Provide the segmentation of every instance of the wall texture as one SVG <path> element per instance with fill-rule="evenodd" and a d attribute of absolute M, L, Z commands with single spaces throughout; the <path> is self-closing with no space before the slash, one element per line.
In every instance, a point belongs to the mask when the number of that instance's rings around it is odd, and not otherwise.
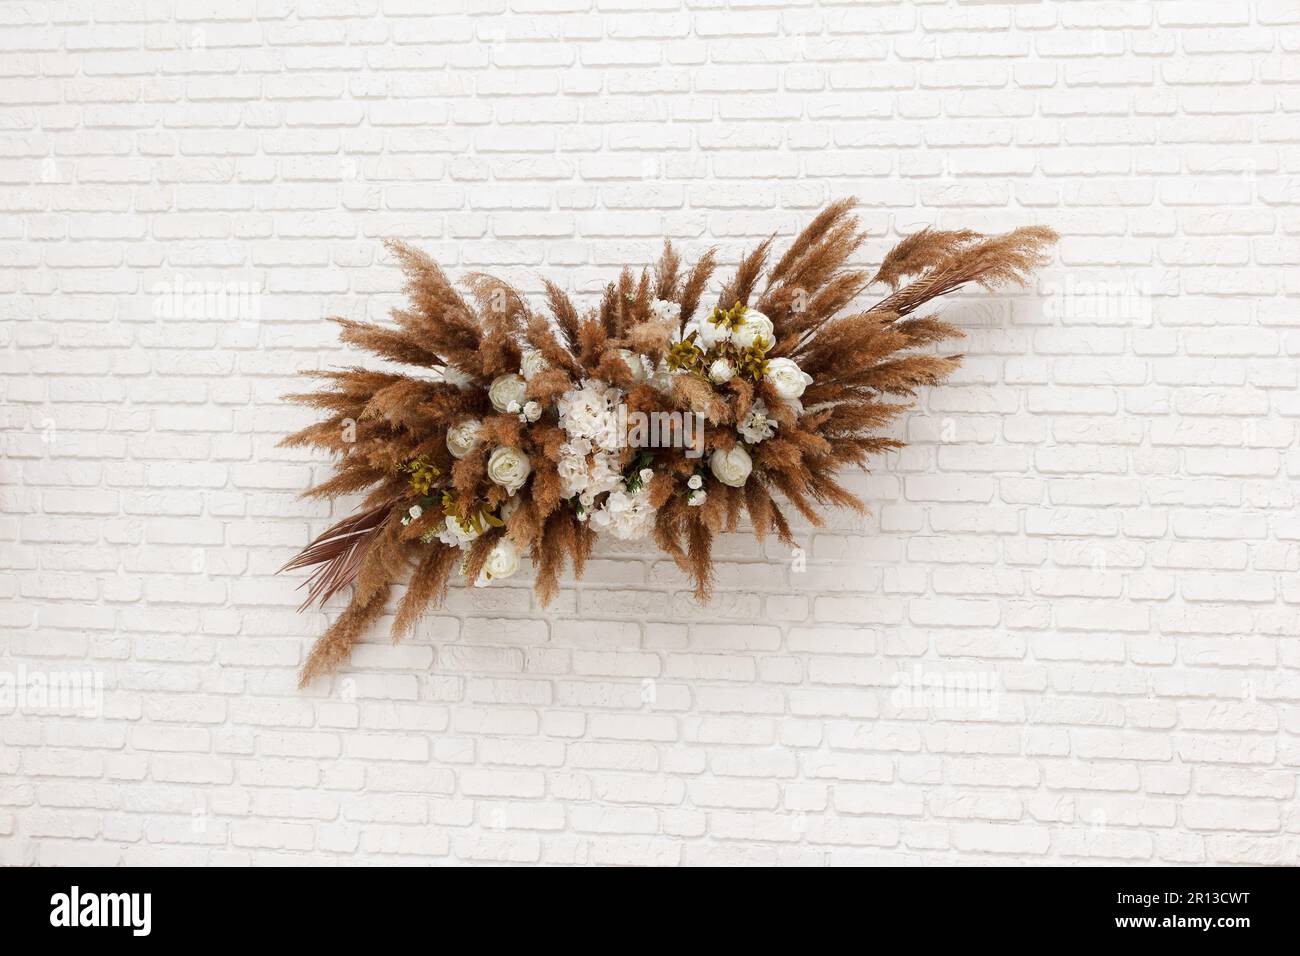
<path fill-rule="evenodd" d="M 76 0 L 0 4 L 0 440 L 0 704 L 0 863 L 518 862 L 529 863 L 1300 863 L 1300 519 L 1296 518 L 1300 259 L 1300 8 L 1292 1 L 1014 3 L 611 0 Z M 969 330 L 965 368 L 898 426 L 911 445 L 856 481 L 873 513 L 800 530 L 800 551 L 728 540 L 717 601 L 697 607 L 677 570 L 647 549 L 607 549 L 547 613 L 534 606 L 527 575 L 473 594 L 461 589 L 401 647 L 375 632 L 344 675 L 298 693 L 294 672 L 327 615 L 295 615 L 297 581 L 272 572 L 331 517 L 325 506 L 295 499 L 329 464 L 274 445 L 307 416 L 278 402 L 299 370 L 348 362 L 323 314 L 384 315 L 399 281 L 379 245 L 389 235 L 415 240 L 455 269 L 498 269 L 535 291 L 544 272 L 589 295 L 623 262 L 649 262 L 666 234 L 694 253 L 717 243 L 726 262 L 771 230 L 788 236 L 829 197 L 860 195 L 873 256 L 923 223 L 993 230 L 1039 221 L 1063 232 L 1057 262 L 1027 294 L 954 300 L 944 312 Z M 60 710 L 34 688 L 84 673 L 101 689 Z"/>

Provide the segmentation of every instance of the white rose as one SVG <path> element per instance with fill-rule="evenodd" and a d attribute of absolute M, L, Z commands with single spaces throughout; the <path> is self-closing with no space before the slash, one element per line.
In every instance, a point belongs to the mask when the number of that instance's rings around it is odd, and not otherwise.
<path fill-rule="evenodd" d="M 806 388 L 813 380 L 811 376 L 803 372 L 793 360 L 786 358 L 776 358 L 767 362 L 767 377 L 779 397 L 788 400 L 798 399 L 802 396 Z"/>
<path fill-rule="evenodd" d="M 734 377 L 735 371 L 731 363 L 725 359 L 719 358 L 713 362 L 709 369 L 708 376 L 716 384 L 722 384 L 728 382 Z"/>
<path fill-rule="evenodd" d="M 691 331 L 696 331 L 696 343 L 703 351 L 707 352 L 728 339 L 730 332 L 726 326 L 714 323 L 710 318 L 705 318 L 697 323 L 693 322 L 686 329 L 688 336 Z"/>
<path fill-rule="evenodd" d="M 479 430 L 481 423 L 475 419 L 466 419 L 457 423 L 448 429 L 446 443 L 449 451 L 455 458 L 460 459 L 471 453 L 479 445 Z"/>
<path fill-rule="evenodd" d="M 720 449 L 715 449 L 710 458 L 710 468 L 713 474 L 721 483 L 733 487 L 743 487 L 752 470 L 752 459 L 742 446 L 738 445 L 727 453 Z"/>
<path fill-rule="evenodd" d="M 651 311 L 655 319 L 660 321 L 673 320 L 680 320 L 681 308 L 680 304 L 666 300 L 660 299 L 655 299 L 651 306 Z"/>
<path fill-rule="evenodd" d="M 531 466 L 528 458 L 516 449 L 503 446 L 495 449 L 489 457 L 487 468 L 488 477 L 495 483 L 505 488 L 509 494 L 514 495 L 526 481 L 531 471 Z"/>
<path fill-rule="evenodd" d="M 483 567 L 483 572 L 489 580 L 505 579 L 511 577 L 518 571 L 520 564 L 520 553 L 515 543 L 505 537 L 497 542 L 489 553 Z"/>
<path fill-rule="evenodd" d="M 643 484 L 647 484 L 653 480 L 654 474 L 653 470 L 649 468 L 644 468 L 639 472 L 639 476 Z"/>
<path fill-rule="evenodd" d="M 412 520 L 417 520 L 423 515 L 423 508 L 419 505 L 414 505 L 410 507 L 408 514 Z"/>
<path fill-rule="evenodd" d="M 524 405 L 521 413 L 527 422 L 535 422 L 541 417 L 542 411 L 541 405 L 535 401 L 527 401 Z"/>
<path fill-rule="evenodd" d="M 646 363 L 643 357 L 629 349 L 621 348 L 616 351 L 632 373 L 633 384 L 640 384 L 646 381 L 648 374 Z"/>
<path fill-rule="evenodd" d="M 707 493 L 702 490 L 693 490 L 688 493 L 687 502 L 688 506 L 697 507 L 703 505 L 707 497 Z"/>
<path fill-rule="evenodd" d="M 767 316 L 760 312 L 750 309 L 743 314 L 741 325 L 731 333 L 732 342 L 740 348 L 750 348 L 761 343 L 765 343 L 764 348 L 770 347 L 774 340 L 774 325 Z"/>
<path fill-rule="evenodd" d="M 488 393 L 491 404 L 499 412 L 507 412 L 511 403 L 515 402 L 522 406 L 525 399 L 526 383 L 520 375 L 509 374 L 499 376 L 492 381 Z"/>
<path fill-rule="evenodd" d="M 688 479 L 687 486 L 694 491 L 702 488 L 703 480 L 700 475 L 693 475 Z"/>
<path fill-rule="evenodd" d="M 521 363 L 521 374 L 525 380 L 530 380 L 536 375 L 546 370 L 550 367 L 540 350 L 528 349 L 523 352 Z"/>

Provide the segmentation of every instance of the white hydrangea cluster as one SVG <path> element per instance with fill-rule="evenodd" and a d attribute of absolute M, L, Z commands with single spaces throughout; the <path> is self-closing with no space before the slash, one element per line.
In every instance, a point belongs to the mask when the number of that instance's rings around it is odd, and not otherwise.
<path fill-rule="evenodd" d="M 646 485 L 653 476 L 652 469 L 643 469 L 639 489 L 628 491 L 618 460 L 625 436 L 620 432 L 618 409 L 624 395 L 620 389 L 595 380 L 584 380 L 579 388 L 564 393 L 557 402 L 559 422 L 567 437 L 561 446 L 558 468 L 564 498 L 576 497 L 581 508 L 579 517 L 625 541 L 640 538 L 650 531 L 653 513 Z M 597 499 L 602 495 L 607 496 L 597 507 Z"/>
<path fill-rule="evenodd" d="M 617 409 L 622 397 L 622 391 L 597 380 L 584 380 L 581 387 L 566 392 L 557 401 L 558 420 L 568 439 L 561 445 L 558 469 L 562 484 L 562 495 L 567 498 L 577 496 L 584 507 L 590 507 L 597 495 L 610 491 L 622 481 L 617 460 L 623 437 L 619 434 Z"/>
<path fill-rule="evenodd" d="M 610 492 L 601 508 L 591 514 L 590 520 L 593 525 L 621 540 L 635 540 L 643 538 L 651 531 L 654 519 L 654 510 L 651 504 L 648 488 L 648 479 L 643 479 L 641 486 L 636 492 L 629 492 L 621 485 Z M 649 468 L 642 473 L 648 472 L 653 476 Z"/>

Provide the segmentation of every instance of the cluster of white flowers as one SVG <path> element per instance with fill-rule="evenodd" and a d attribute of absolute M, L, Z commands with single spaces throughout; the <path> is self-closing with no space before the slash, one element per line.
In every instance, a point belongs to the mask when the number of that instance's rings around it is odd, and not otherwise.
<path fill-rule="evenodd" d="M 652 529 L 655 515 L 648 490 L 655 473 L 647 467 L 628 479 L 620 469 L 620 454 L 625 442 L 618 409 L 625 395 L 620 388 L 590 378 L 561 395 L 555 408 L 564 436 L 557 465 L 563 498 L 577 500 L 579 519 L 622 540 L 643 539 Z M 673 335 L 679 341 L 690 336 L 705 354 L 704 364 L 696 369 L 719 387 L 734 379 L 756 351 L 759 357 L 774 344 L 774 328 L 769 318 L 757 310 L 734 310 L 729 321 L 714 321 L 715 316 L 694 319 Z M 753 447 L 774 436 L 779 425 L 762 398 L 756 398 L 736 430 L 745 445 L 737 444 L 730 450 L 714 449 L 708 461 L 708 470 L 722 485 L 743 488 L 754 465 L 746 445 Z M 539 421 L 545 410 L 539 402 L 526 398 L 530 381 L 552 368 L 538 349 L 524 350 L 519 373 L 498 376 L 489 384 L 488 397 L 497 413 L 515 415 L 526 424 Z M 511 496 L 499 512 L 505 521 L 518 505 L 517 495 L 532 472 L 531 462 L 519 448 L 494 447 L 487 461 L 487 476 Z M 800 399 L 812 379 L 790 358 L 767 359 L 764 374 L 776 396 L 802 414 Z M 628 349 L 617 350 L 636 384 L 648 383 L 661 390 L 671 390 L 673 378 L 686 371 L 670 370 L 666 362 L 651 363 L 645 356 Z M 521 560 L 516 544 L 504 538 L 492 549 L 476 585 L 515 574 Z M 482 422 L 469 417 L 449 427 L 445 443 L 454 458 L 463 458 L 479 448 Z M 427 536 L 466 550 L 484 531 L 480 521 L 463 524 L 457 516 L 447 516 L 445 523 Z M 657 298 L 650 308 L 656 321 L 679 322 L 681 305 Z M 687 479 L 686 503 L 701 507 L 707 499 L 702 473 Z M 452 384 L 468 383 L 469 377 L 449 366 L 438 377 Z M 402 521 L 417 520 L 423 512 L 417 504 Z"/>
<path fill-rule="evenodd" d="M 567 440 L 561 444 L 558 468 L 563 498 L 576 497 L 581 508 L 579 517 L 621 539 L 630 540 L 645 537 L 654 517 L 647 486 L 654 472 L 646 467 L 640 474 L 640 488 L 629 492 L 619 466 L 619 456 L 626 437 L 620 432 L 618 407 L 624 395 L 620 389 L 595 380 L 584 380 L 579 388 L 568 391 L 560 397 L 557 407 L 559 421 Z M 630 353 L 624 358 L 632 368 L 632 360 L 642 361 L 640 356 Z M 598 507 L 597 500 L 602 494 L 606 496 Z"/>
<path fill-rule="evenodd" d="M 645 537 L 653 527 L 654 511 L 649 498 L 648 482 L 654 473 L 649 469 L 643 469 L 641 486 L 636 492 L 629 492 L 621 484 L 609 493 L 602 506 L 591 514 L 590 520 L 593 525 L 621 540 L 637 540 Z"/>
<path fill-rule="evenodd" d="M 747 349 L 755 347 L 770 348 L 774 343 L 774 325 L 767 316 L 757 310 L 747 309 L 744 314 L 740 325 L 734 330 L 713 321 L 713 316 L 693 319 L 687 323 L 682 337 L 689 336 L 693 331 L 696 335 L 696 342 L 703 351 L 707 352 L 728 341 L 739 349 Z"/>
<path fill-rule="evenodd" d="M 618 464 L 618 454 L 624 437 L 619 434 L 617 409 L 622 397 L 621 390 L 595 380 L 584 380 L 581 387 L 565 392 L 559 399 L 557 407 L 559 422 L 566 435 L 566 441 L 561 445 L 558 469 L 562 484 L 562 495 L 567 498 L 577 495 L 583 507 L 591 507 L 597 495 L 612 490 L 621 480 Z"/>
<path fill-rule="evenodd" d="M 488 555 L 478 578 L 474 583 L 475 587 L 483 586 L 492 580 L 504 579 L 513 576 L 519 569 L 521 556 L 517 545 L 509 539 L 503 537 L 495 543 Z M 464 523 L 455 515 L 447 515 L 444 523 L 432 536 L 444 544 L 466 551 L 482 534 L 482 525 L 476 527 L 474 522 Z M 512 497 L 502 505 L 497 516 L 501 522 L 508 521 L 519 505 L 519 498 Z M 462 574 L 465 569 L 466 557 L 461 563 Z M 412 517 L 419 517 L 413 513 L 417 508 L 412 508 Z"/>
<path fill-rule="evenodd" d="M 695 474 L 690 477 L 687 483 L 688 487 L 687 504 L 690 506 L 699 506 L 703 505 L 707 498 L 707 493 L 702 489 L 703 481 L 701 475 Z"/>

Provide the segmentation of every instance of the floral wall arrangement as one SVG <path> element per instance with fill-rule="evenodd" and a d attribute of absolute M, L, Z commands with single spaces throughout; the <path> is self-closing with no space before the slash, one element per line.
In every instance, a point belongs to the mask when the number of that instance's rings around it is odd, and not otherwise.
<path fill-rule="evenodd" d="M 392 327 L 339 319 L 342 340 L 414 370 L 407 374 L 356 367 L 310 373 L 324 380 L 319 391 L 289 397 L 325 411 L 325 419 L 287 438 L 286 444 L 324 447 L 340 456 L 336 474 L 306 494 L 329 498 L 366 491 L 362 508 L 315 539 L 286 568 L 312 568 L 305 607 L 352 587 L 347 607 L 316 643 L 300 675 L 303 685 L 345 661 L 355 640 L 384 610 L 394 582 L 410 577 L 393 626 L 399 638 L 427 607 L 442 600 L 455 573 L 476 586 L 513 576 L 528 559 L 542 605 L 554 598 L 567 567 L 578 577 L 599 533 L 623 540 L 651 540 L 689 576 L 698 599 L 708 601 L 713 583 L 712 539 L 747 519 L 759 541 L 770 532 L 791 543 L 790 509 L 818 525 L 823 507 L 864 508 L 836 475 L 902 443 L 881 431 L 923 386 L 940 383 L 960 361 L 931 348 L 961 334 L 957 328 L 921 311 L 940 297 L 973 283 L 987 289 L 1024 282 L 1057 236 L 1041 226 L 995 236 L 926 229 L 899 242 L 873 273 L 848 266 L 865 239 L 848 199 L 827 206 L 777 258 L 770 238 L 744 257 L 716 294 L 708 291 L 717 266 L 713 251 L 688 267 L 668 241 L 654 269 L 624 269 L 595 309 L 582 313 L 560 286 L 546 280 L 546 309 L 535 309 L 516 288 L 485 274 L 469 274 L 460 289 L 429 256 L 399 241 L 388 245 L 407 277 L 408 307 L 394 310 Z M 861 310 L 851 305 L 872 285 L 889 292 Z"/>

